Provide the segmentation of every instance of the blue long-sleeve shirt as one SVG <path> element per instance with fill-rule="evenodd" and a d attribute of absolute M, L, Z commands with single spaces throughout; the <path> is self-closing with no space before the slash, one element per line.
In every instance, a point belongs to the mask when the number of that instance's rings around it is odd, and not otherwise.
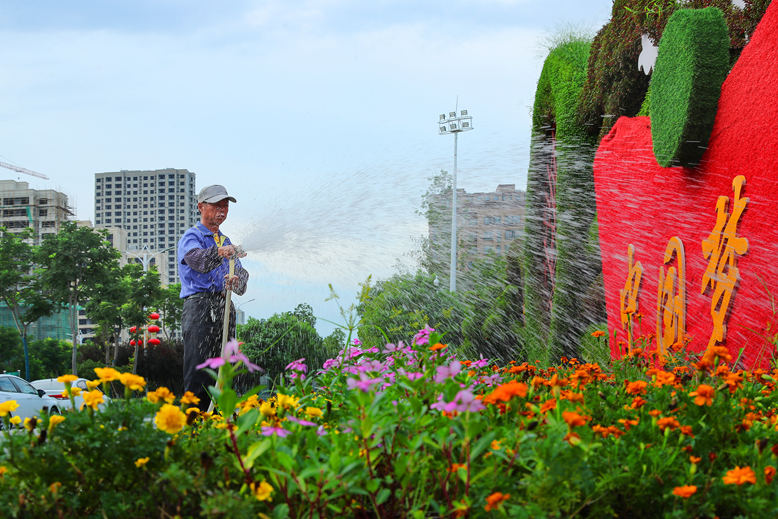
<path fill-rule="evenodd" d="M 212 232 L 199 221 L 195 226 L 186 231 L 178 243 L 179 272 L 182 286 L 180 295 L 182 299 L 199 292 L 220 292 L 226 289 L 224 276 L 229 273 L 229 260 L 218 255 L 218 244 Z M 238 286 L 234 291 L 237 295 L 245 294 L 249 274 L 242 266 L 239 259 L 236 259 L 234 273 L 240 280 Z M 224 240 L 222 246 L 232 245 L 229 239 L 219 231 L 219 235 Z"/>

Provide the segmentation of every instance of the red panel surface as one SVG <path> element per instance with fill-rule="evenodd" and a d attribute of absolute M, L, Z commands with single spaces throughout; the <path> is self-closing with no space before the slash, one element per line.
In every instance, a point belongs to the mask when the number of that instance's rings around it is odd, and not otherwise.
<path fill-rule="evenodd" d="M 716 225 L 718 196 L 728 196 L 731 214 L 734 198 L 732 183 L 735 176 L 744 175 L 746 182 L 742 195 L 750 200 L 738 224 L 737 235 L 748 239 L 748 252 L 736 258 L 740 279 L 729 306 L 726 344 L 734 358 L 743 346 L 745 364 L 750 367 L 759 359 L 759 365 L 774 354 L 763 338 L 769 322 L 773 322 L 771 335 L 778 333 L 778 320 L 769 295 L 778 298 L 778 108 L 778 3 L 773 3 L 724 84 L 709 146 L 699 168 L 661 168 L 653 157 L 649 117 L 621 118 L 602 142 L 595 157 L 594 170 L 609 327 L 619 331 L 619 340 L 627 340 L 620 321 L 620 293 L 628 277 L 627 250 L 629 243 L 635 246 L 635 260 L 642 263 L 643 273 L 638 303 L 643 325 L 636 335 L 656 333 L 656 322 L 659 275 L 668 241 L 675 235 L 683 241 L 686 260 L 686 333 L 693 339 L 689 346 L 692 351 L 702 351 L 707 347 L 713 328 L 711 309 L 713 290 L 701 293 L 703 275 L 708 264 L 703 255 L 702 245 Z M 617 344 L 611 344 L 613 354 Z"/>

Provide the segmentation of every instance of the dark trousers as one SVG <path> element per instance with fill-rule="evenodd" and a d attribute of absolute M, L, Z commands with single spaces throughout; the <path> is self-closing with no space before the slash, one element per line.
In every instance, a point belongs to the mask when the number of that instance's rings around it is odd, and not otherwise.
<path fill-rule="evenodd" d="M 199 409 L 207 410 L 210 399 L 205 387 L 214 385 L 215 381 L 205 371 L 196 369 L 197 365 L 201 364 L 208 359 L 221 356 L 225 302 L 225 298 L 218 294 L 204 297 L 190 297 L 185 300 L 182 317 L 182 329 L 184 344 L 184 385 L 185 391 L 190 391 L 200 398 Z M 234 305 L 231 305 L 230 312 L 229 338 L 236 338 L 236 314 Z"/>

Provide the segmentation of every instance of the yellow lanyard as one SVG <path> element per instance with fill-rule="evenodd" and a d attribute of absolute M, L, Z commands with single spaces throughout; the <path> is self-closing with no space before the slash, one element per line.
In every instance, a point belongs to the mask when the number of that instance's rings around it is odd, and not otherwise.
<path fill-rule="evenodd" d="M 217 233 L 214 233 L 213 235 L 215 242 L 216 243 L 218 247 L 222 247 L 224 243 L 226 236 L 222 235 L 221 236 Z"/>

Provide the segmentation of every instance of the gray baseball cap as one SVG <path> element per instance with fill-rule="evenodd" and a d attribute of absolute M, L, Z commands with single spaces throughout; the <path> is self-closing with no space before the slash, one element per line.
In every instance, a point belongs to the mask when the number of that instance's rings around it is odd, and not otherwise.
<path fill-rule="evenodd" d="M 236 199 L 228 195 L 226 188 L 220 185 L 210 185 L 202 188 L 198 195 L 198 203 L 213 203 L 218 202 L 224 199 L 227 199 L 236 204 Z"/>

